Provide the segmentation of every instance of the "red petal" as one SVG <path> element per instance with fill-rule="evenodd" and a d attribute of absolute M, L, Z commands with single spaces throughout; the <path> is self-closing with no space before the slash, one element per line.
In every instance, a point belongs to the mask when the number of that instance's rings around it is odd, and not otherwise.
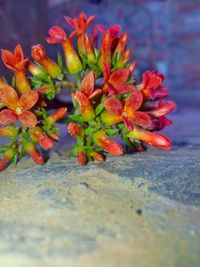
<path fill-rule="evenodd" d="M 11 86 L 5 85 L 0 91 L 0 96 L 1 100 L 5 106 L 9 108 L 10 109 L 15 110 L 19 105 L 19 99 L 17 93 Z"/>
<path fill-rule="evenodd" d="M 50 39 L 49 37 L 45 40 L 49 43 L 59 43 L 65 41 L 66 41 L 67 37 L 66 39 L 66 34 L 64 30 L 60 27 L 58 26 L 54 26 L 50 28 L 48 32 L 50 36 Z"/>
<path fill-rule="evenodd" d="M 133 116 L 129 118 L 131 121 L 133 123 L 143 127 L 150 127 L 152 126 L 152 122 L 150 116 L 147 114 L 143 112 L 134 112 Z"/>
<path fill-rule="evenodd" d="M 24 58 L 24 56 L 22 48 L 20 44 L 18 44 L 15 49 L 14 52 L 14 54 L 18 62 L 22 61 Z"/>
<path fill-rule="evenodd" d="M 16 71 L 16 67 L 15 66 L 16 62 L 15 57 L 10 51 L 6 50 L 3 50 L 2 48 L 1 52 L 2 60 L 5 66 L 13 71 Z"/>
<path fill-rule="evenodd" d="M 89 97 L 92 92 L 93 92 L 94 88 L 95 81 L 94 72 L 92 71 L 84 77 L 81 83 L 81 92 L 85 94 L 85 95 Z"/>
<path fill-rule="evenodd" d="M 162 100 L 164 101 L 159 101 L 157 107 L 154 107 L 156 108 L 148 113 L 155 117 L 160 117 L 164 116 L 173 111 L 176 107 L 176 106 L 175 102 L 174 102 L 170 100 Z"/>
<path fill-rule="evenodd" d="M 64 17 L 68 24 L 73 28 L 75 28 L 75 24 L 73 19 L 71 17 L 67 16 Z"/>
<path fill-rule="evenodd" d="M 25 110 L 29 110 L 35 105 L 38 100 L 38 93 L 34 91 L 30 91 L 32 90 L 29 91 L 25 93 L 21 96 L 20 101 L 21 104 L 24 109 Z"/>
<path fill-rule="evenodd" d="M 100 89 L 95 89 L 91 95 L 90 94 L 89 99 L 91 99 L 95 97 L 97 95 L 102 93 L 102 90 Z"/>
<path fill-rule="evenodd" d="M 0 114 L 0 123 L 3 124 L 8 124 L 12 123 L 18 119 L 17 115 L 11 110 L 9 109 L 5 109 L 1 111 Z"/>
<path fill-rule="evenodd" d="M 25 112 L 18 116 L 21 123 L 25 126 L 31 128 L 35 127 L 37 123 L 37 119 L 35 115 L 31 112 L 29 111 L 25 111 Z"/>
<path fill-rule="evenodd" d="M 111 33 L 112 38 L 116 38 L 118 35 L 121 29 L 121 26 L 119 25 L 112 25 L 109 29 L 110 35 Z"/>
<path fill-rule="evenodd" d="M 113 114 L 117 115 L 121 115 L 123 111 L 123 106 L 120 100 L 118 99 L 113 98 L 109 98 L 104 101 L 104 106 L 106 109 L 108 111 Z"/>
<path fill-rule="evenodd" d="M 118 93 L 117 89 L 113 87 L 110 83 L 107 83 L 107 89 L 110 97 L 110 95 L 118 95 Z"/>
<path fill-rule="evenodd" d="M 135 59 L 129 66 L 128 68 L 131 73 L 133 73 L 135 71 L 137 62 L 136 61 Z"/>
<path fill-rule="evenodd" d="M 134 113 L 141 105 L 143 100 L 143 97 L 140 91 L 136 89 L 135 89 L 133 93 L 131 93 L 127 99 L 126 99 L 124 111 L 127 113 L 128 117 L 131 117 Z"/>
<path fill-rule="evenodd" d="M 125 116 L 121 116 L 123 117 L 123 120 L 128 130 L 131 131 L 134 129 L 133 123 L 127 118 Z"/>
<path fill-rule="evenodd" d="M 119 94 L 123 94 L 133 91 L 135 88 L 135 90 L 137 89 L 133 86 L 129 84 L 125 84 L 115 87 L 117 88 L 117 92 L 118 96 Z"/>
<path fill-rule="evenodd" d="M 96 17 L 95 15 L 91 16 L 87 19 L 86 25 L 87 27 L 93 22 Z"/>
<path fill-rule="evenodd" d="M 119 69 L 117 70 L 111 74 L 109 81 L 111 84 L 112 82 L 112 85 L 116 87 L 120 85 L 125 83 L 128 79 L 130 75 L 130 71 L 127 69 Z"/>
<path fill-rule="evenodd" d="M 103 62 L 103 71 L 104 81 L 107 82 L 108 81 L 110 77 L 111 67 L 109 63 L 107 62 Z"/>

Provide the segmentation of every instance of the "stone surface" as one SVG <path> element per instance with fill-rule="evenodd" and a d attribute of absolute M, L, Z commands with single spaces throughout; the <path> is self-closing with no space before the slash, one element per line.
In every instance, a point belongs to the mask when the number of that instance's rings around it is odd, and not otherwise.
<path fill-rule="evenodd" d="M 190 119 L 194 112 L 185 113 L 181 112 L 172 115 L 176 123 L 167 134 L 174 136 L 174 148 L 170 151 L 166 151 L 150 148 L 145 152 L 121 157 L 108 157 L 107 161 L 101 164 L 92 164 L 81 167 L 76 164 L 74 159 L 67 159 L 64 153 L 58 148 L 60 153 L 54 152 L 50 160 L 42 167 L 34 165 L 29 158 L 24 159 L 16 166 L 12 166 L 0 174 L 0 267 L 103 267 L 191 267 L 200 267 L 200 140 L 196 133 L 200 127 L 197 122 L 192 124 Z"/>

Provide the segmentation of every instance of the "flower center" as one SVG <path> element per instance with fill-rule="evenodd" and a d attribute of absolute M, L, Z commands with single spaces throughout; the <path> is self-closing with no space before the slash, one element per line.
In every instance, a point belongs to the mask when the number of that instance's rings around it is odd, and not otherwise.
<path fill-rule="evenodd" d="M 16 114 L 19 115 L 23 113 L 23 109 L 21 107 L 17 107 L 15 111 Z"/>

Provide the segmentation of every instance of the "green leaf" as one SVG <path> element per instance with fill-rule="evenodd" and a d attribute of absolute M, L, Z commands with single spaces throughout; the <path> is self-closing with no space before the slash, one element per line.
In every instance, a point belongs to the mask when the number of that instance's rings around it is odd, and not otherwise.
<path fill-rule="evenodd" d="M 93 128 L 89 128 L 91 127 L 87 128 L 84 132 L 86 136 L 88 136 L 92 134 L 93 133 L 99 129 Z"/>
<path fill-rule="evenodd" d="M 83 122 L 81 115 L 77 115 L 74 114 L 70 115 L 68 117 L 71 121 L 76 122 L 81 122 L 79 123 Z"/>
<path fill-rule="evenodd" d="M 117 129 L 107 129 L 106 132 L 106 134 L 110 135 L 114 135 L 118 133 L 119 130 Z"/>
<path fill-rule="evenodd" d="M 62 70 L 63 67 L 63 60 L 61 55 L 59 51 L 58 53 L 58 64 Z"/>
<path fill-rule="evenodd" d="M 12 160 L 12 164 L 13 163 L 16 165 L 18 161 L 18 153 L 16 153 L 13 158 Z"/>
<path fill-rule="evenodd" d="M 95 109 L 95 113 L 97 117 L 103 110 L 104 108 L 104 105 L 102 104 L 101 104 L 97 105 L 97 107 Z"/>
<path fill-rule="evenodd" d="M 48 116 L 48 115 L 47 111 L 43 108 L 42 109 L 42 115 L 45 121 L 47 120 Z"/>
<path fill-rule="evenodd" d="M 75 157 L 77 154 L 77 147 L 75 147 L 75 148 L 71 150 L 68 154 L 69 157 Z"/>

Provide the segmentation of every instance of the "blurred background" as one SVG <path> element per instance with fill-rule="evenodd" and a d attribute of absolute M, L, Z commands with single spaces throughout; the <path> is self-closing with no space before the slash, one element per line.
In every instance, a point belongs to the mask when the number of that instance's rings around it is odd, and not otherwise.
<path fill-rule="evenodd" d="M 138 76 L 141 77 L 141 73 L 148 69 L 157 69 L 167 75 L 166 83 L 169 87 L 173 99 L 177 101 L 179 107 L 198 107 L 200 104 L 200 29 L 200 0 L 106 0 L 86 0 L 82 1 L 78 0 L 0 0 L 0 48 L 13 49 L 17 43 L 21 43 L 27 55 L 30 55 L 30 46 L 37 43 L 45 44 L 44 39 L 47 34 L 48 27 L 55 25 L 62 25 L 69 33 L 69 28 L 63 18 L 64 14 L 75 18 L 82 10 L 88 15 L 97 14 L 97 23 L 101 23 L 106 26 L 113 24 L 121 24 L 123 31 L 128 31 L 130 36 L 129 46 L 132 50 L 132 57 L 137 59 L 138 63 Z M 0 62 L 1 73 L 7 77 L 10 75 Z M 53 56 L 55 56 L 53 51 L 55 47 L 51 46 L 47 51 Z"/>

